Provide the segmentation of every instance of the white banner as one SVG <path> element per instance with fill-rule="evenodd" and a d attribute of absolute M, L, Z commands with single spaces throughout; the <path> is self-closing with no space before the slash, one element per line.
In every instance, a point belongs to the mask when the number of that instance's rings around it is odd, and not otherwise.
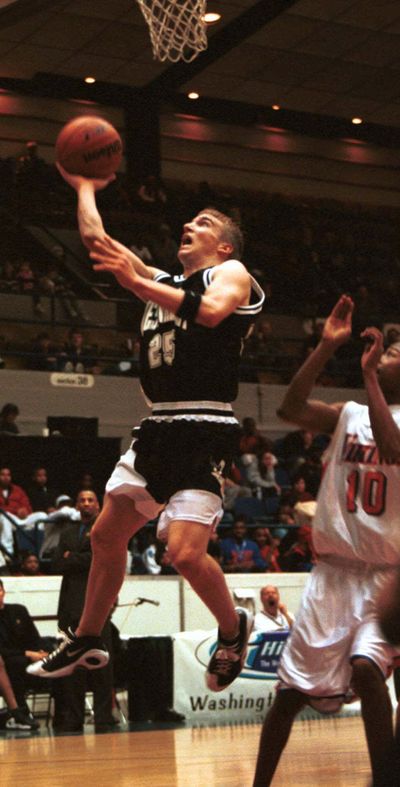
<path fill-rule="evenodd" d="M 190 631 L 174 635 L 174 709 L 185 716 L 188 722 L 197 724 L 261 723 L 274 699 L 277 680 L 276 674 L 280 656 L 289 633 L 288 631 L 280 631 L 253 633 L 250 639 L 245 665 L 240 675 L 226 690 L 216 693 L 209 690 L 206 685 L 205 674 L 210 657 L 217 644 L 217 631 Z M 360 702 L 357 700 L 342 706 L 338 716 L 360 715 Z M 297 719 L 319 718 L 320 714 L 309 706 L 301 711 Z M 389 680 L 389 689 L 395 707 L 396 701 L 394 695 L 392 681 Z"/>
<path fill-rule="evenodd" d="M 205 672 L 211 654 L 216 646 L 217 630 L 211 632 L 201 631 L 184 632 L 174 636 L 174 709 L 185 716 L 188 721 L 203 723 L 261 722 L 274 698 L 276 681 L 276 671 L 281 651 L 288 634 L 284 631 L 253 634 L 250 641 L 246 662 L 241 674 L 228 689 L 217 693 L 208 690 L 205 681 Z"/>

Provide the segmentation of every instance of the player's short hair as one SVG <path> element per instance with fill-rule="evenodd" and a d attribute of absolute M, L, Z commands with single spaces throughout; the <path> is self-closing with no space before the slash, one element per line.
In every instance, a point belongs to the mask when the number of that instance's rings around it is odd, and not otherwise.
<path fill-rule="evenodd" d="M 222 239 L 230 243 L 233 248 L 232 254 L 233 258 L 240 260 L 242 256 L 244 243 L 243 234 L 240 227 L 231 217 L 212 207 L 207 207 L 200 212 L 207 213 L 216 218 L 223 224 L 223 228 Z"/>

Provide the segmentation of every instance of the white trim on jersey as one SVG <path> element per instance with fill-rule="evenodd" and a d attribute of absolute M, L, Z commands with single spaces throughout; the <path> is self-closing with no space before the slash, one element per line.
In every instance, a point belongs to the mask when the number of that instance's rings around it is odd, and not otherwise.
<path fill-rule="evenodd" d="M 153 411 L 174 410 L 179 411 L 192 409 L 199 410 L 217 410 L 232 413 L 233 409 L 230 403 L 214 401 L 206 401 L 203 400 L 199 401 L 182 401 L 170 402 L 152 403 L 151 406 Z"/>
<path fill-rule="evenodd" d="M 255 293 L 259 300 L 252 304 L 238 306 L 233 313 L 238 314 L 245 315 L 258 314 L 261 310 L 265 300 L 265 294 L 256 280 L 249 274 L 251 283 L 251 290 Z M 206 288 L 211 284 L 216 266 L 204 270 L 203 281 Z M 227 260 L 230 261 L 238 261 L 236 260 Z"/>
<path fill-rule="evenodd" d="M 144 420 L 167 421 L 187 420 L 196 421 L 204 421 L 218 423 L 239 424 L 233 413 L 232 406 L 228 403 L 213 401 L 180 401 L 174 402 L 151 403 L 152 414 Z"/>
<path fill-rule="evenodd" d="M 167 274 L 169 273 L 163 271 L 159 271 L 153 278 L 153 281 L 157 281 L 156 282 L 160 281 L 165 278 L 171 278 L 170 274 Z"/>

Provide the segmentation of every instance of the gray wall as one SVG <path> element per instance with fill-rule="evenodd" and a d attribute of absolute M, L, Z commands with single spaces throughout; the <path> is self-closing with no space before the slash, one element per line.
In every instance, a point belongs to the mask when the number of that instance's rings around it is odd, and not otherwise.
<path fill-rule="evenodd" d="M 131 427 L 149 412 L 142 395 L 139 382 L 136 378 L 100 376 L 55 374 L 6 369 L 0 371 L 1 394 L 0 406 L 6 402 L 14 402 L 21 408 L 18 423 L 21 432 L 27 434 L 42 434 L 42 430 L 46 425 L 47 416 L 66 416 L 99 417 L 99 436 L 121 436 L 123 449 L 129 444 Z M 262 430 L 273 436 L 279 437 L 291 428 L 278 419 L 275 414 L 285 389 L 280 385 L 241 384 L 235 408 L 236 415 L 240 420 L 246 416 L 253 416 Z M 354 398 L 361 402 L 365 401 L 364 391 L 324 387 L 315 389 L 314 396 L 328 402 L 337 402 Z M 74 377 L 77 385 L 73 388 Z"/>

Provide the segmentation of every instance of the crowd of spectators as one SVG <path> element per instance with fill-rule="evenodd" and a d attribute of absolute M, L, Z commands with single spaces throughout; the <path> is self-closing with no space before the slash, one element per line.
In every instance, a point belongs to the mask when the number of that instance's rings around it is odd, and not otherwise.
<path fill-rule="evenodd" d="M 248 417 L 243 419 L 238 453 L 225 488 L 223 500 L 224 516 L 210 542 L 209 550 L 227 572 L 260 571 L 308 571 L 312 564 L 309 528 L 312 516 L 305 522 L 316 499 L 322 471 L 321 456 L 327 444 L 326 439 L 303 430 L 291 431 L 278 440 L 272 440 L 259 431 L 253 418 Z M 84 471 L 70 486 L 56 476 L 56 468 L 34 467 L 29 482 L 19 485 L 18 470 L 3 464 L 0 468 L 0 573 L 25 573 L 26 567 L 20 562 L 27 552 L 33 552 L 39 560 L 39 571 L 46 573 L 65 524 L 80 519 L 73 502 L 81 489 L 89 489 L 101 499 L 101 491 L 92 473 Z M 175 573 L 165 548 L 156 538 L 156 522 L 152 522 L 131 542 L 130 567 L 132 573 L 166 574 Z M 17 417 L 19 408 L 11 402 L 3 406 L 3 433 L 18 434 Z"/>
<path fill-rule="evenodd" d="M 342 291 L 350 292 L 355 302 L 353 341 L 328 366 L 319 380 L 322 385 L 359 386 L 360 331 L 368 324 L 382 325 L 396 323 L 400 268 L 397 209 L 371 207 L 331 200 L 305 199 L 218 186 L 204 182 L 194 185 L 162 180 L 153 173 L 136 183 L 129 182 L 124 174 L 119 174 L 115 182 L 97 196 L 106 228 L 149 264 L 154 264 L 173 273 L 179 270 L 177 254 L 182 224 L 198 211 L 210 204 L 228 213 L 241 223 L 246 238 L 244 262 L 267 292 L 266 314 L 261 317 L 245 348 L 241 371 L 243 381 L 287 383 L 317 339 L 324 318 Z M 31 140 L 19 158 L 0 161 L 4 177 L 4 210 L 11 205 L 22 223 L 40 221 L 49 226 L 76 229 L 74 195 L 67 187 L 55 168 L 44 161 L 35 142 Z M 67 319 L 79 325 L 90 320 L 82 306 L 78 268 L 72 275 L 63 258 L 45 256 L 39 260 L 36 249 L 29 255 L 29 245 L 19 252 L 3 242 L 0 252 L 0 292 L 23 293 L 31 298 L 35 320 L 45 322 L 46 298 L 58 298 Z M 304 320 L 304 334 L 286 338 L 279 335 L 272 318 L 273 314 L 296 315 Z M 110 374 L 126 374 L 125 354 L 122 349 L 118 361 L 99 363 Z M 86 297 L 99 298 L 94 276 L 92 289 Z M 132 332 L 138 333 L 140 316 L 135 314 Z M 32 347 L 38 333 L 32 331 Z M 14 245 L 19 233 L 13 233 Z"/>

